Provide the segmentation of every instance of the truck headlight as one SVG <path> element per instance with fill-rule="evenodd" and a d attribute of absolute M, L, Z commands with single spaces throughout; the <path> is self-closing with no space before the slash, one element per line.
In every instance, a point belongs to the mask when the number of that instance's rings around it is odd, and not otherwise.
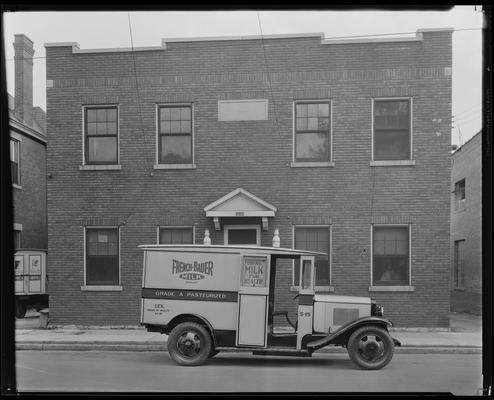
<path fill-rule="evenodd" d="M 384 310 L 383 306 L 377 305 L 377 303 L 373 301 L 371 304 L 371 315 L 374 316 L 379 317 L 383 317 L 384 315 Z"/>

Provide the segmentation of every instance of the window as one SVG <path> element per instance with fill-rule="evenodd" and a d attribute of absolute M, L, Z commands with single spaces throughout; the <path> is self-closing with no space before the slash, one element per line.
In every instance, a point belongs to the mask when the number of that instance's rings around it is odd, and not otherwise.
<path fill-rule="evenodd" d="M 464 209 L 466 200 L 466 190 L 465 179 L 463 179 L 455 183 L 455 210 L 460 210 Z"/>
<path fill-rule="evenodd" d="M 85 164 L 118 164 L 118 112 L 116 106 L 107 106 L 105 107 L 85 107 Z"/>
<path fill-rule="evenodd" d="M 193 227 L 164 227 L 159 229 L 159 244 L 193 244 Z"/>
<path fill-rule="evenodd" d="M 14 249 L 18 249 L 21 248 L 21 230 L 14 229 L 13 233 Z"/>
<path fill-rule="evenodd" d="M 390 286 L 404 286 L 409 285 L 409 226 L 373 226 L 373 285 Z"/>
<path fill-rule="evenodd" d="M 11 170 L 11 174 L 12 184 L 20 185 L 20 142 L 16 140 L 10 139 L 10 150 Z"/>
<path fill-rule="evenodd" d="M 331 142 L 330 137 L 330 104 L 328 100 L 327 102 L 300 102 L 295 104 L 295 161 L 304 162 L 317 161 L 329 161 L 331 152 L 330 149 Z"/>
<path fill-rule="evenodd" d="M 120 278 L 119 269 L 119 232 L 118 228 L 86 228 L 86 285 L 119 285 Z"/>
<path fill-rule="evenodd" d="M 158 164 L 189 164 L 193 162 L 192 151 L 192 107 L 189 105 L 175 105 L 171 106 L 159 106 L 158 111 L 159 116 L 158 121 Z"/>
<path fill-rule="evenodd" d="M 454 242 L 454 288 L 464 288 L 464 248 L 465 240 L 458 240 Z"/>
<path fill-rule="evenodd" d="M 305 250 L 323 252 L 328 254 L 328 256 L 315 256 L 315 286 L 330 286 L 330 264 L 329 260 L 330 248 L 330 231 L 328 226 L 320 227 L 301 227 L 297 226 L 295 229 L 294 240 L 295 238 L 294 248 L 301 250 Z M 300 262 L 295 260 L 294 267 L 294 285 L 299 286 L 299 280 Z"/>
<path fill-rule="evenodd" d="M 377 161 L 396 160 L 411 160 L 411 114 L 410 99 L 388 99 L 386 100 L 374 100 L 374 114 L 373 118 L 374 122 L 373 143 L 373 159 Z"/>
<path fill-rule="evenodd" d="M 255 245 L 260 246 L 260 225 L 224 225 L 224 245 Z"/>

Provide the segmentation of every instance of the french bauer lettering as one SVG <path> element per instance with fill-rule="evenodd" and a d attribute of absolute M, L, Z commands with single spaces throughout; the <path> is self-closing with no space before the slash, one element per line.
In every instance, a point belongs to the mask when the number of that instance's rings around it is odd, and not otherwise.
<path fill-rule="evenodd" d="M 192 263 L 187 263 L 177 260 L 173 259 L 172 266 L 172 274 L 179 274 L 179 277 L 187 281 L 196 281 L 202 279 L 207 275 L 212 276 L 213 274 L 213 267 L 214 265 L 212 261 L 208 261 L 200 263 L 196 261 Z"/>

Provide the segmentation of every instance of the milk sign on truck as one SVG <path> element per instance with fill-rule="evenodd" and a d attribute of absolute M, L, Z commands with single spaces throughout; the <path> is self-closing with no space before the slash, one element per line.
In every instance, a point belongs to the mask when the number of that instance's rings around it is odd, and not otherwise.
<path fill-rule="evenodd" d="M 352 361 L 361 369 L 380 369 L 387 365 L 393 357 L 394 347 L 401 345 L 399 341 L 391 337 L 388 330 L 392 323 L 383 317 L 383 309 L 368 297 L 358 297 L 314 294 L 315 275 L 314 258 L 322 253 L 275 247 L 243 246 L 181 245 L 143 245 L 144 257 L 141 308 L 141 323 L 150 331 L 168 334 L 168 350 L 172 359 L 181 365 L 199 365 L 223 350 L 249 351 L 256 355 L 279 355 L 309 357 L 316 351 L 327 346 L 341 346 L 346 348 Z M 275 301 L 276 271 L 285 268 L 291 268 L 292 264 L 278 261 L 288 259 L 300 263 L 298 293 L 293 299 L 298 312 L 290 317 L 288 311 L 274 309 Z M 274 323 L 274 316 L 283 316 L 292 328 L 290 332 L 280 331 Z"/>

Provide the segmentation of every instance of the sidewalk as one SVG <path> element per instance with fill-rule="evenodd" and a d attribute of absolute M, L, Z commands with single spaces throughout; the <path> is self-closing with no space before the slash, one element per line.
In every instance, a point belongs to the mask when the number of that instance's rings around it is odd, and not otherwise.
<path fill-rule="evenodd" d="M 144 328 L 87 328 L 81 329 L 74 326 L 68 326 L 43 329 L 38 326 L 36 312 L 30 311 L 23 320 L 17 320 L 15 337 L 17 350 L 53 350 L 146 351 L 166 351 L 166 345 L 167 335 L 147 332 Z M 396 347 L 395 353 L 465 353 L 482 354 L 482 342 L 481 317 L 467 314 L 451 314 L 450 330 L 444 329 L 406 328 L 392 328 L 390 332 L 392 336 L 401 341 L 403 347 Z M 318 351 L 322 352 L 347 352 L 342 348 L 329 346 Z"/>

